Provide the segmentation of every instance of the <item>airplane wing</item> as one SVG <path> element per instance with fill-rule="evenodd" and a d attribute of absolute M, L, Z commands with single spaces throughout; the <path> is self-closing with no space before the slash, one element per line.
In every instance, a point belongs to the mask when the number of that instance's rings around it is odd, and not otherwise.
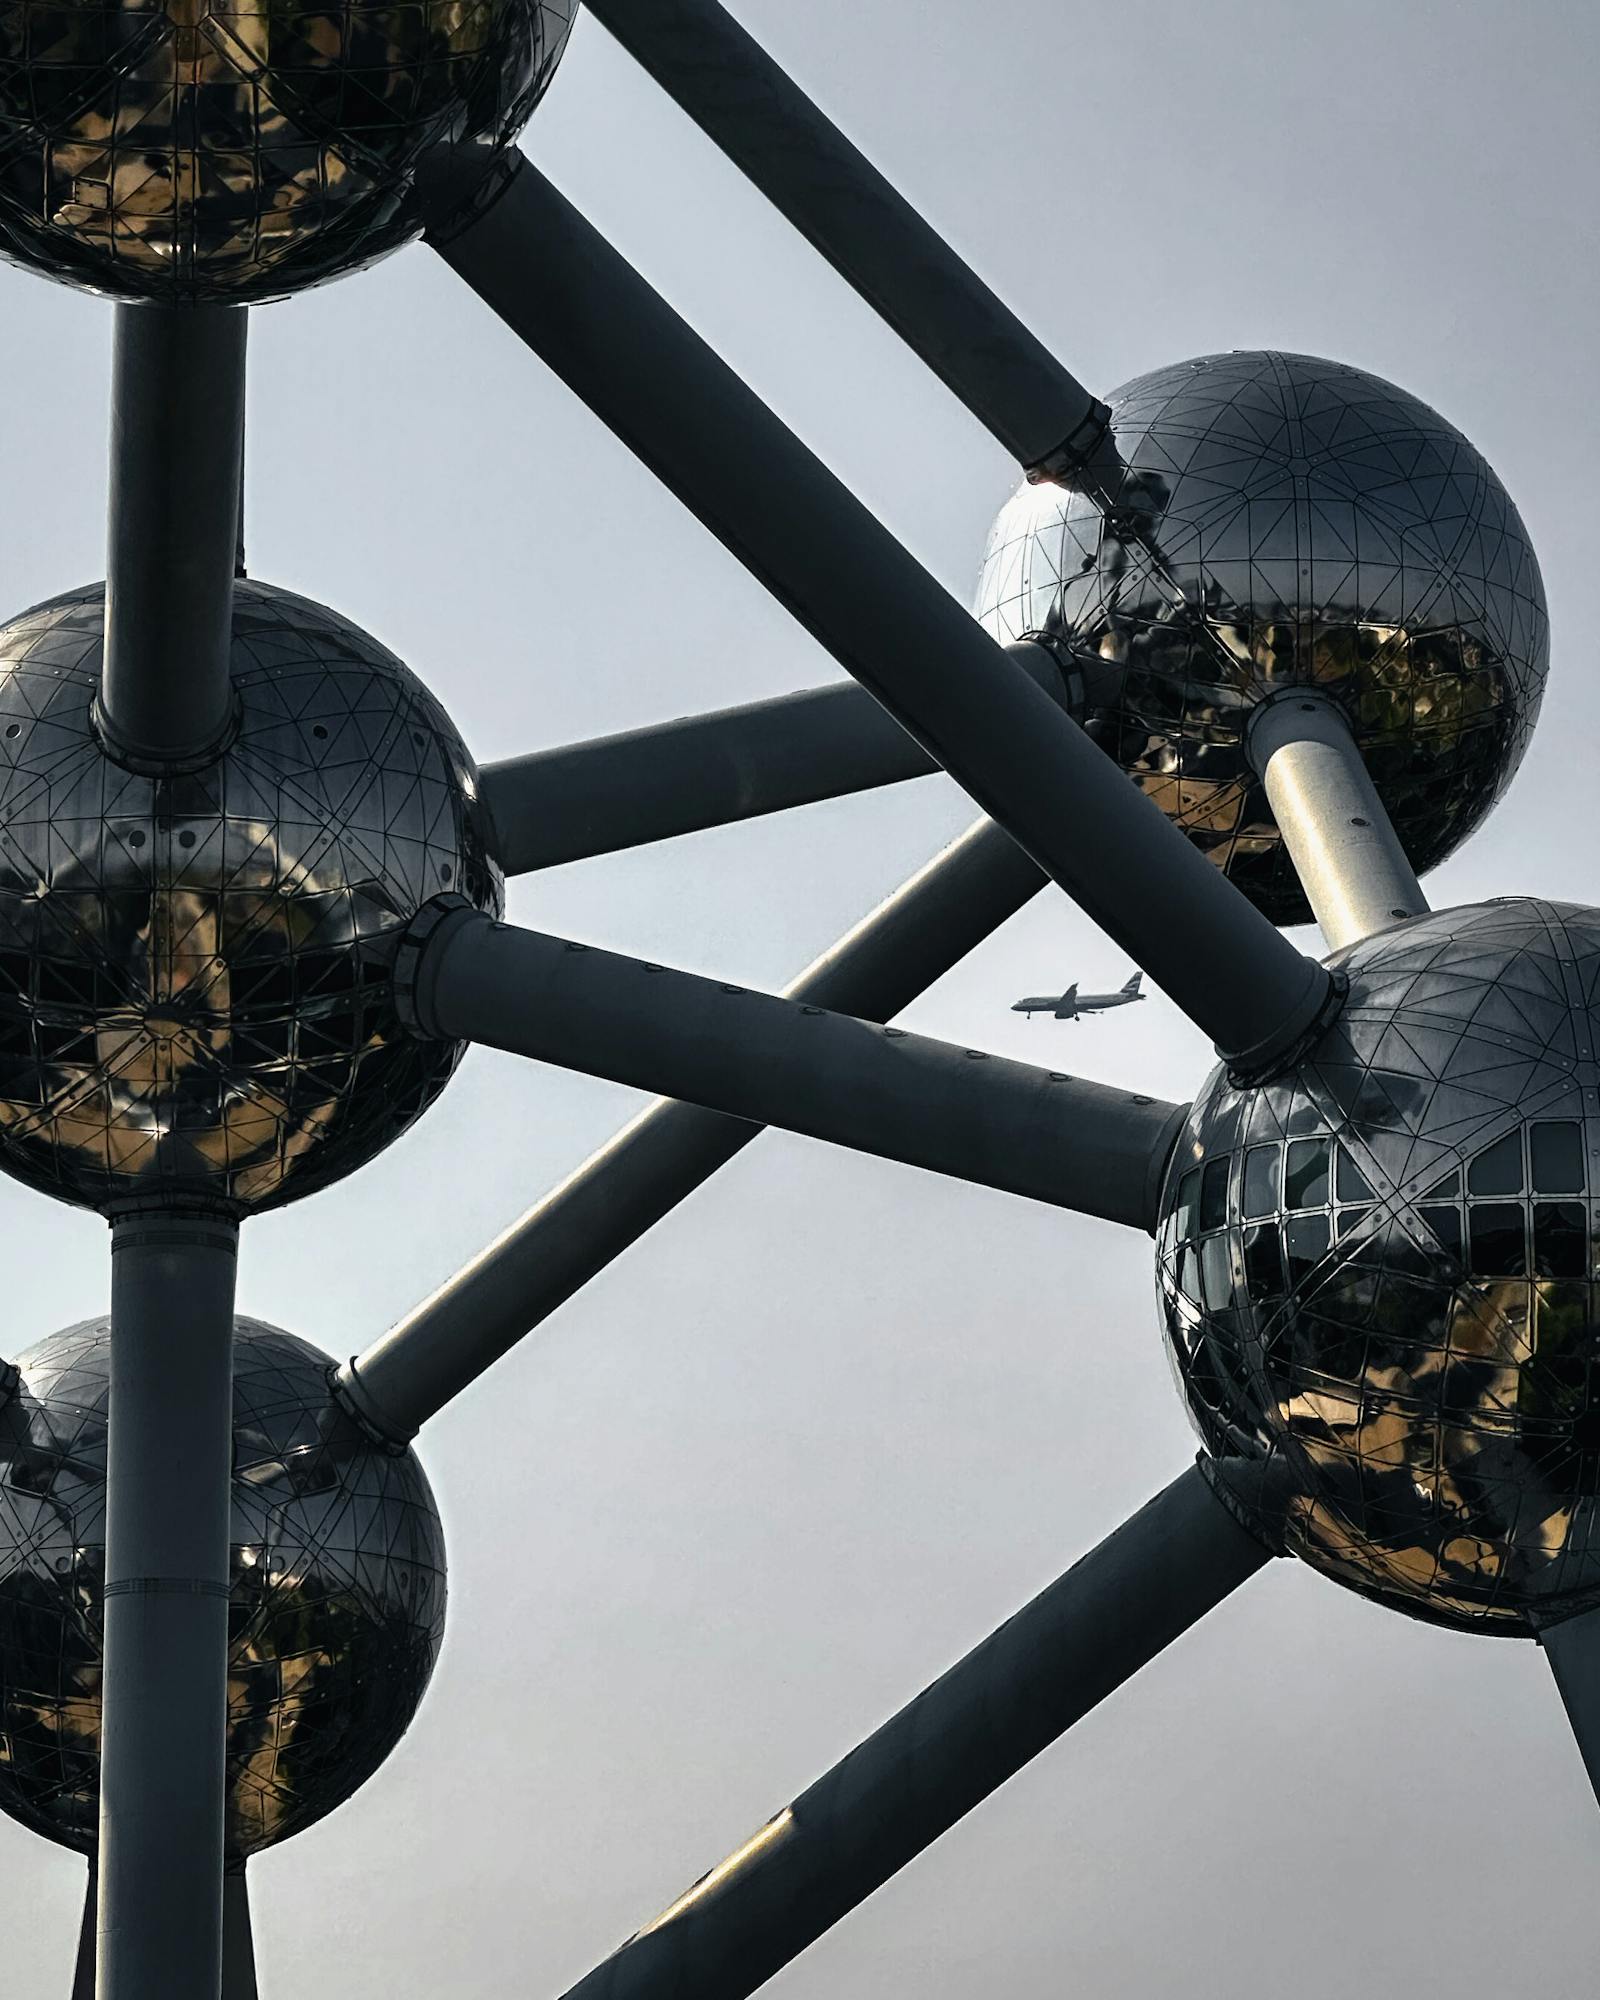
<path fill-rule="evenodd" d="M 1121 988 L 1114 992 L 1082 994 L 1076 981 L 1058 997 L 1044 996 L 1028 996 L 1012 1004 L 1012 1011 L 1031 1015 L 1035 1012 L 1051 1012 L 1057 1020 L 1076 1020 L 1144 998 L 1140 989 L 1143 974 L 1137 973 Z"/>

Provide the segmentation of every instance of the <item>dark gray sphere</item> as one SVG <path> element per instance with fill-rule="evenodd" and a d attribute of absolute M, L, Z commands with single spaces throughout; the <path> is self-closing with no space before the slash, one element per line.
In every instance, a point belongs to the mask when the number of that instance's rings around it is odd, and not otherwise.
<path fill-rule="evenodd" d="M 976 613 L 1001 640 L 1046 634 L 1082 673 L 1088 733 L 1275 922 L 1306 922 L 1310 915 L 1264 795 L 1244 755 L 1244 728 L 1253 705 L 1283 685 L 1315 685 L 1340 702 L 1413 864 L 1421 873 L 1443 859 L 1479 824 L 1517 769 L 1538 714 L 1548 664 L 1547 612 L 1538 565 L 1519 514 L 1489 465 L 1463 436 L 1419 400 L 1365 372 L 1292 353 L 1238 352 L 1181 363 L 1131 381 L 1111 397 L 1116 444 L 1127 468 L 1109 518 L 1088 500 L 1053 486 L 1024 486 L 997 520 L 980 583 Z"/>
<path fill-rule="evenodd" d="M 391 956 L 396 937 L 426 901 L 448 890 L 498 914 L 504 888 L 487 848 L 475 768 L 447 716 L 405 666 L 343 617 L 289 593 L 246 582 L 236 592 L 233 662 L 240 728 L 219 763 L 194 775 L 157 779 L 128 773 L 103 754 L 90 721 L 102 647 L 103 587 L 76 590 L 0 627 L 0 1167 L 42 1191 L 101 1210 L 134 1196 L 211 1203 L 243 1215 L 323 1187 L 369 1160 L 418 1117 L 452 1074 L 460 1048 L 403 1032 L 392 1001 Z"/>
<path fill-rule="evenodd" d="M 1290 1546 L 1315 1567 L 1360 1591 L 1441 1624 L 1515 1633 L 1600 1600 L 1600 1061 L 1600 911 L 1521 898 L 1412 919 L 1331 959 L 1351 982 L 1346 1007 L 1315 1048 L 1288 1073 L 1242 1089 L 1218 1069 L 1194 1103 L 1165 1187 L 1157 1261 L 1167 1334 L 1193 1417 L 1211 1453 L 1266 1469 L 1289 1500 Z"/>
<path fill-rule="evenodd" d="M 227 1838 L 233 1856 L 249 1855 L 289 1837 L 332 1811 L 373 1774 L 409 1726 L 432 1673 L 442 1636 L 446 1589 L 443 1538 L 429 1485 L 413 1452 L 385 1450 L 362 1436 L 330 1400 L 330 1360 L 305 1341 L 252 1319 L 235 1320 L 234 1427 Z M 53 1335 L 22 1356 L 19 1388 L 0 1409 L 0 1809 L 49 1838 L 89 1852 L 97 1835 L 109 1322 L 98 1318 Z"/>
<path fill-rule="evenodd" d="M 418 170 L 509 146 L 547 86 L 566 43 L 577 0 L 342 0 L 342 4 L 215 6 L 207 0 L 0 0 L 0 254 L 46 276 L 125 299 L 248 304 L 283 295 L 369 263 L 415 236 L 423 225 Z"/>

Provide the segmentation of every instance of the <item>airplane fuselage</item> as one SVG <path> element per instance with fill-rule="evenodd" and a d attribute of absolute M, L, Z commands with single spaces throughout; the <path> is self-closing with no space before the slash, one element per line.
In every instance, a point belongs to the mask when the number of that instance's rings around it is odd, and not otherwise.
<path fill-rule="evenodd" d="M 1080 994 L 1074 986 L 1059 995 L 1042 995 L 1028 996 L 1013 1004 L 1012 1010 L 1030 1016 L 1035 1013 L 1047 1013 L 1060 1020 L 1075 1020 L 1087 1015 L 1113 1010 L 1145 999 L 1137 974 L 1125 987 L 1115 992 Z"/>

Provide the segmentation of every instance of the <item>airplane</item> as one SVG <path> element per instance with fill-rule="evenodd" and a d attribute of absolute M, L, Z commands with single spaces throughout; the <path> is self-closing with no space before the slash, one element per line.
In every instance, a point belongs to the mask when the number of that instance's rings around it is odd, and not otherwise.
<path fill-rule="evenodd" d="M 1056 1020 L 1077 1020 L 1086 1015 L 1099 1013 L 1142 1001 L 1147 997 L 1141 991 L 1142 973 L 1136 972 L 1120 990 L 1114 993 L 1081 994 L 1076 983 L 1059 996 L 1030 996 L 1015 1002 L 1011 1010 L 1031 1017 L 1036 1012 L 1051 1013 Z"/>

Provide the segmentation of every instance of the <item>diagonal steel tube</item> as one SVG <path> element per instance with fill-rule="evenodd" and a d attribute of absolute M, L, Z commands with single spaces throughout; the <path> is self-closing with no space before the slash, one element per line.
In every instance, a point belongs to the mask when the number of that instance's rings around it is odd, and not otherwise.
<path fill-rule="evenodd" d="M 1307 899 L 1330 949 L 1335 951 L 1428 908 L 1428 902 L 1369 773 L 1343 711 L 1330 697 L 1314 689 L 1288 689 L 1260 704 L 1252 714 L 1245 738 L 1250 761 L 1262 783 Z"/>
<path fill-rule="evenodd" d="M 409 933 L 396 967 L 397 1000 L 406 1026 L 429 1038 L 470 1040 L 884 1157 L 1133 1226 L 1152 1229 L 1163 1174 L 1184 1108 L 796 1002 L 501 923 L 466 904 L 445 900 L 430 906 Z"/>
<path fill-rule="evenodd" d="M 493 827 L 497 858 L 507 875 L 524 873 L 931 774 L 940 768 L 863 687 L 844 682 L 485 765 L 479 789 Z M 1057 701 L 1066 699 L 1060 667 L 1045 646 L 1025 642 L 1006 649 Z"/>
<path fill-rule="evenodd" d="M 210 761 L 225 742 L 232 716 L 230 667 L 233 584 L 241 560 L 240 506 L 243 460 L 247 312 L 244 308 L 136 306 L 116 308 L 105 649 L 95 717 L 110 754 L 132 768 L 160 773 L 190 769 Z"/>
<path fill-rule="evenodd" d="M 593 0 L 590 11 L 771 202 L 892 327 L 1030 474 L 1076 487 L 1119 516 L 1119 531 L 1143 547 L 1173 602 L 1183 597 L 1161 549 L 1136 516 L 1119 506 L 1125 475 L 1108 407 L 1091 395 L 928 225 L 717 0 Z M 1238 662 L 1208 625 L 1201 628 L 1229 680 L 1238 674 Z"/>
<path fill-rule="evenodd" d="M 1272 1553 L 1238 1524 L 1193 1467 L 859 1747 L 563 1997 L 578 2000 L 744 2000 L 1260 1569 Z"/>
<path fill-rule="evenodd" d="M 98 1879 L 97 2000 L 217 2000 L 222 1972 L 225 1765 L 232 1443 L 232 1341 L 237 1225 L 210 1215 L 140 1213 L 114 1221 Z"/>
<path fill-rule="evenodd" d="M 1538 1629 L 1537 1637 L 1549 1663 L 1596 1798 L 1600 1802 L 1600 1609 Z"/>
<path fill-rule="evenodd" d="M 1171 601 L 1181 607 L 1184 598 L 1161 548 L 1138 517 L 1120 506 L 1126 475 L 1107 406 L 1092 396 L 1010 311 L 716 0 L 594 0 L 590 7 L 615 38 L 1022 464 L 1032 481 L 1050 480 L 1073 486 L 1119 517 L 1119 532 L 1142 546 Z M 1238 661 L 1207 624 L 1202 634 L 1230 680 L 1238 676 Z"/>
<path fill-rule="evenodd" d="M 1104 440 L 1109 414 L 1000 300 L 716 0 L 587 0 L 588 9 L 849 283 L 871 304 L 1023 466 L 1071 476 Z"/>
<path fill-rule="evenodd" d="M 1050 479 L 1080 489 L 1119 518 L 1119 532 L 1140 543 L 1175 603 L 1183 600 L 1163 552 L 1136 517 L 1119 506 L 1125 475 L 1108 407 L 1090 394 L 916 212 L 717 0 L 593 0 L 590 9 L 620 43 L 1027 470 L 1031 480 Z M 1207 625 L 1205 637 L 1232 679 L 1238 662 Z"/>
<path fill-rule="evenodd" d="M 1297 1045 L 1333 1003 L 1329 976 L 1288 943 L 1148 800 L 533 168 L 519 156 L 507 163 L 493 199 L 436 244 L 453 267 L 974 797 L 1242 1069 L 1268 1066 Z"/>
<path fill-rule="evenodd" d="M 355 1416 L 387 1438 L 403 1441 L 758 1136 L 760 1126 L 694 1105 L 665 1099 L 652 1104 L 450 1281 L 340 1371 L 337 1391 Z M 1001 829 L 983 819 L 920 870 L 788 986 L 787 997 L 882 1022 L 891 1019 L 1021 908 L 1045 884 L 1043 874 Z"/>
<path fill-rule="evenodd" d="M 750 1143 L 761 1127 L 695 1105 L 663 1099 L 651 1105 L 430 1298 L 341 1370 L 336 1388 L 354 1415 L 387 1438 L 404 1440 Z M 785 989 L 791 1000 L 840 1008 L 873 1020 L 889 1020 L 1026 903 L 1044 883 L 1041 870 L 994 824 L 982 820 L 903 885 Z"/>

